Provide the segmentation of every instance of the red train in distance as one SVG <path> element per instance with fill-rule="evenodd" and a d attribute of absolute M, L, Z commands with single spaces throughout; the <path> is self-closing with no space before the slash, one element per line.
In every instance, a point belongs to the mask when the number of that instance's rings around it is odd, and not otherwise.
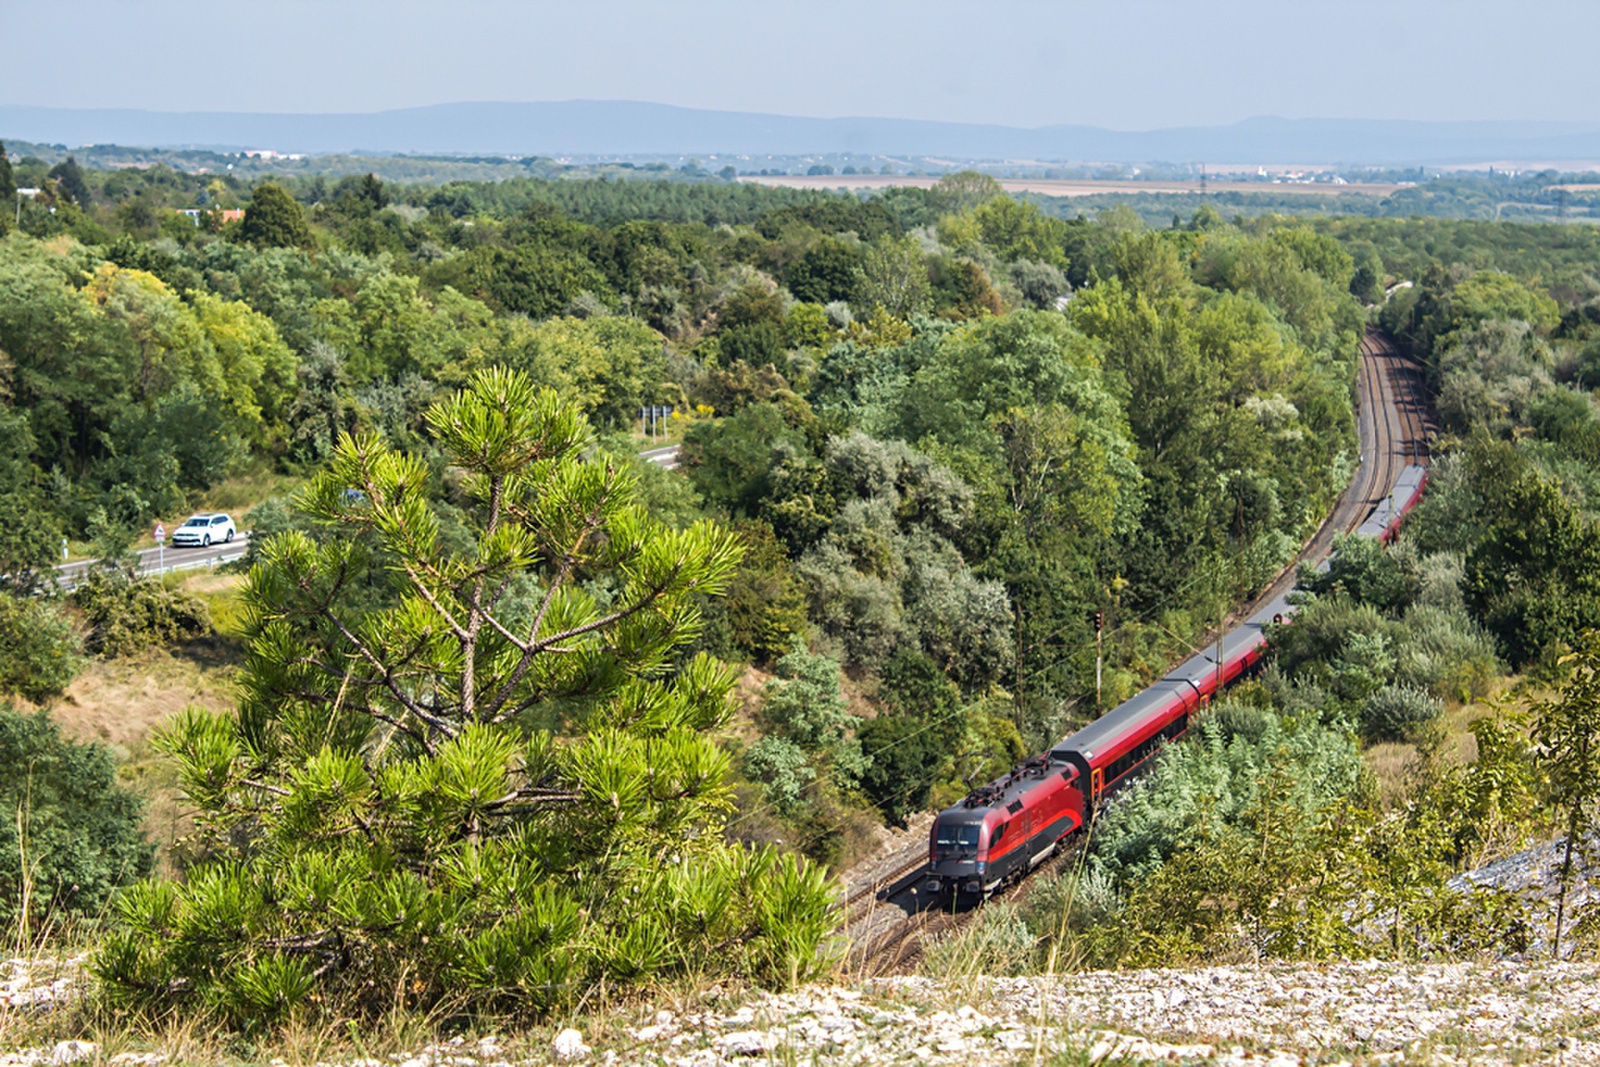
<path fill-rule="evenodd" d="M 1258 667 L 1267 649 L 1265 627 L 1289 619 L 1296 610 L 1284 594 L 1262 608 L 1215 643 L 1182 663 L 1165 677 L 1043 753 L 1021 763 L 1007 775 L 977 789 L 938 815 L 930 829 L 929 862 L 921 885 L 927 893 L 984 897 L 1027 873 L 1055 853 L 1057 847 L 1090 822 L 1098 805 L 1142 768 L 1167 743 L 1187 733 L 1192 717 L 1229 685 Z M 1356 533 L 1390 543 L 1425 489 L 1426 467 L 1406 466 L 1392 489 Z"/>

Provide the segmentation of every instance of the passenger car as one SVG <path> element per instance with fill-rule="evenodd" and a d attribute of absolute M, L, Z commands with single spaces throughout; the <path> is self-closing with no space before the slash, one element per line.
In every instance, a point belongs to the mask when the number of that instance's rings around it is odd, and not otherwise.
<path fill-rule="evenodd" d="M 171 540 L 174 547 L 205 547 L 215 543 L 232 542 L 236 533 L 235 523 L 226 513 L 193 515 L 173 532 Z"/>

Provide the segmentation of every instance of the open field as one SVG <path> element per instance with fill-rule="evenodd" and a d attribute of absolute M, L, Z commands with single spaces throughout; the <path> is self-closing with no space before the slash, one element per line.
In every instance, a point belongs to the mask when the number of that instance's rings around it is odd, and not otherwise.
<path fill-rule="evenodd" d="M 1199 182 L 1022 178 L 1000 178 L 998 183 L 1006 193 L 1031 193 L 1060 197 L 1076 197 L 1111 194 L 1159 193 L 1197 193 L 1200 189 Z M 803 175 L 741 176 L 738 181 L 772 187 L 827 190 L 831 189 L 876 190 L 894 187 L 932 188 L 937 182 L 937 177 L 862 175 Z M 1389 195 L 1404 186 L 1393 183 L 1285 183 L 1211 180 L 1206 184 L 1207 192 L 1322 195 L 1357 194 L 1381 197 Z"/>

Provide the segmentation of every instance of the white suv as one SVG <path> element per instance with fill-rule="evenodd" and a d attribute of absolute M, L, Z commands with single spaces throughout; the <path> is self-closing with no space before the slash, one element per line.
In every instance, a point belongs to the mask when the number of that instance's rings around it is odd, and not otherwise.
<path fill-rule="evenodd" d="M 207 547 L 215 543 L 231 542 L 235 536 L 236 530 L 232 519 L 225 513 L 194 515 L 174 531 L 171 539 L 174 547 L 191 546 Z"/>

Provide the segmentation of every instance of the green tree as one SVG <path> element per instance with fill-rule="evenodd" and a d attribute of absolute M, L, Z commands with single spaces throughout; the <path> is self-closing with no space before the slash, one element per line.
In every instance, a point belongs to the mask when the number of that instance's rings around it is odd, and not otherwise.
<path fill-rule="evenodd" d="M 237 1024 L 270 1023 L 295 1010 L 367 1014 L 404 1006 L 528 1013 L 575 1001 L 596 981 L 629 982 L 676 974 L 738 973 L 763 982 L 796 982 L 823 965 L 831 892 L 822 873 L 802 862 L 724 844 L 728 759 L 707 734 L 727 719 L 733 676 L 709 658 L 677 655 L 700 631 L 699 596 L 720 593 L 739 559 L 735 538 L 708 523 L 669 531 L 641 513 L 627 468 L 592 453 L 588 426 L 577 412 L 515 371 L 488 370 L 427 416 L 453 478 L 453 502 L 469 528 L 448 534 L 426 464 L 371 437 L 345 438 L 299 502 L 324 537 L 289 530 L 264 546 L 245 593 L 254 632 L 237 715 L 190 710 L 163 736 L 206 835 L 207 855 L 181 882 L 148 882 L 122 900 L 122 927 L 102 947 L 95 965 L 121 1004 L 217 1011 Z M 366 584 L 389 585 L 387 604 L 367 611 L 352 591 Z"/>
<path fill-rule="evenodd" d="M 929 203 L 939 212 L 959 213 L 973 210 L 997 197 L 1003 196 L 1003 190 L 998 180 L 991 176 L 971 169 L 945 175 L 940 178 L 928 195 Z"/>
<path fill-rule="evenodd" d="M 5 152 L 3 142 L 0 142 L 0 206 L 10 207 L 16 195 L 17 188 L 11 163 Z M 0 212 L 2 218 L 5 212 Z"/>
<path fill-rule="evenodd" d="M 72 622 L 54 602 L 38 597 L 19 598 L 0 592 L 0 692 L 15 693 L 38 705 L 60 695 L 76 674 L 81 663 L 81 641 Z"/>
<path fill-rule="evenodd" d="M 1524 665 L 1556 642 L 1575 643 L 1580 631 L 1600 624 L 1600 528 L 1563 497 L 1556 482 L 1527 473 L 1507 490 L 1497 491 L 1489 526 L 1480 542 L 1468 553 L 1463 588 L 1468 608 L 1501 641 L 1514 665 Z"/>
<path fill-rule="evenodd" d="M 254 189 L 250 203 L 239 226 L 238 240 L 261 248 L 283 247 L 311 249 L 315 247 L 315 238 L 305 219 L 303 209 L 281 186 L 271 183 L 264 183 Z"/>
<path fill-rule="evenodd" d="M 74 157 L 70 154 L 67 159 L 51 168 L 48 174 L 49 178 L 54 179 L 61 192 L 79 207 L 88 207 L 93 199 L 81 170 Z"/>
<path fill-rule="evenodd" d="M 541 323 L 524 333 L 516 334 L 504 361 L 526 369 L 533 381 L 550 386 L 577 403 L 596 424 L 607 429 L 630 426 L 637 418 L 640 405 L 661 401 L 665 376 L 664 339 L 656 331 L 630 318 L 609 315 L 590 319 L 563 317 Z"/>
<path fill-rule="evenodd" d="M 1561 661 L 1571 671 L 1557 698 L 1540 701 L 1531 708 L 1533 736 L 1537 746 L 1537 760 L 1547 780 L 1551 802 L 1564 817 L 1566 833 L 1551 954 L 1559 959 L 1575 850 L 1580 840 L 1594 828 L 1594 801 L 1600 798 L 1600 632 L 1588 629 L 1579 637 L 1576 651 Z"/>
<path fill-rule="evenodd" d="M 26 940 L 32 930 L 71 917 L 100 917 L 117 888 L 135 882 L 151 870 L 154 848 L 143 839 L 141 800 L 118 783 L 115 763 L 103 745 L 78 743 L 62 737 L 59 728 L 43 711 L 30 716 L 0 705 L 0 806 L 9 816 L 0 820 L 0 918 Z"/>
<path fill-rule="evenodd" d="M 880 306 L 893 315 L 903 318 L 930 307 L 931 291 L 925 258 L 920 245 L 914 237 L 908 236 L 897 238 L 885 234 L 869 246 L 863 256 L 859 279 L 855 289 L 855 298 L 864 312 Z"/>

